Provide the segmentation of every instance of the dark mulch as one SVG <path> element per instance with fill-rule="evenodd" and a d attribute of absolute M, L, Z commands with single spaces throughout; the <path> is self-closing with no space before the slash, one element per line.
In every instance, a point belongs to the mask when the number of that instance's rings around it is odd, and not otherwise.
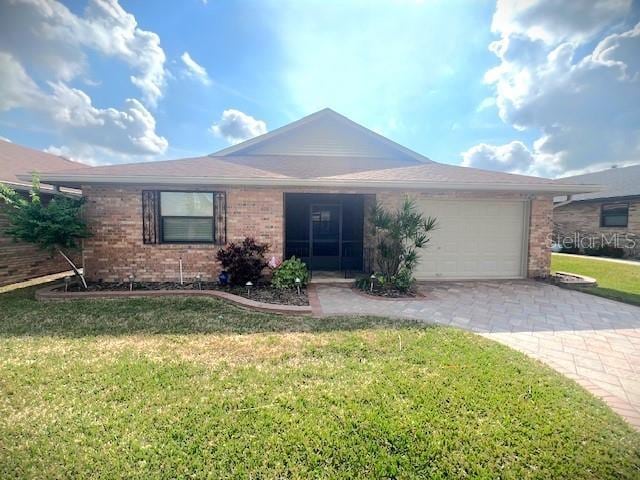
<path fill-rule="evenodd" d="M 296 290 L 284 289 L 280 290 L 267 285 L 257 285 L 248 290 L 245 286 L 223 286 L 213 282 L 202 282 L 200 286 L 196 283 L 187 283 L 181 284 L 177 282 L 134 282 L 132 291 L 170 290 L 214 290 L 223 291 L 264 303 L 301 306 L 305 306 L 309 304 L 306 290 L 302 288 L 299 296 Z M 130 291 L 130 286 L 128 282 L 103 282 L 99 283 L 89 283 L 87 291 L 91 292 L 104 291 Z M 76 292 L 85 291 L 79 284 L 75 283 L 68 287 L 68 292 Z M 59 291 L 65 291 L 63 286 L 57 289 Z"/>
<path fill-rule="evenodd" d="M 373 291 L 370 287 L 365 287 L 360 285 L 356 285 L 356 288 L 361 292 L 368 295 L 380 297 L 393 298 L 415 298 L 421 295 L 413 288 L 408 291 L 401 291 L 391 286 L 387 287 L 382 287 L 378 285 L 374 285 Z"/>

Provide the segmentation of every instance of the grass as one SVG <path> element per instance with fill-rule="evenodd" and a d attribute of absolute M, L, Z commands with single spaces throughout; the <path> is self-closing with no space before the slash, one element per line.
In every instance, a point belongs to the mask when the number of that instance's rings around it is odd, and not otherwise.
<path fill-rule="evenodd" d="M 572 382 L 519 353 L 475 335 L 458 330 L 371 317 L 315 319 L 249 313 L 216 300 L 202 298 L 103 300 L 49 304 L 33 301 L 32 289 L 0 294 L 0 478 L 572 478 L 637 478 L 640 473 L 640 436 L 598 400 Z"/>
<path fill-rule="evenodd" d="M 640 264 L 632 265 L 605 261 L 587 257 L 573 257 L 558 255 L 552 255 L 552 261 L 551 265 L 552 271 L 561 271 L 585 275 L 596 278 L 598 286 L 583 289 L 583 291 L 604 297 L 640 306 Z"/>

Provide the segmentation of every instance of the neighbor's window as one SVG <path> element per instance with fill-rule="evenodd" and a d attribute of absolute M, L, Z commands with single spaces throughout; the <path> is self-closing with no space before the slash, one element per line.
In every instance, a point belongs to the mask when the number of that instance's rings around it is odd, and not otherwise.
<path fill-rule="evenodd" d="M 161 237 L 163 242 L 170 242 L 213 243 L 215 238 L 214 205 L 214 192 L 160 192 Z"/>
<path fill-rule="evenodd" d="M 601 207 L 601 227 L 626 227 L 628 223 L 628 204 L 624 203 L 624 204 L 617 203 L 615 204 L 603 204 Z"/>

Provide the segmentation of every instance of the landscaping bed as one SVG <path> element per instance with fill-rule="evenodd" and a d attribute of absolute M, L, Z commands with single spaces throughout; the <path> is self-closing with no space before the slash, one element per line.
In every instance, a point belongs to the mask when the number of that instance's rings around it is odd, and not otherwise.
<path fill-rule="evenodd" d="M 134 282 L 132 288 L 128 282 L 97 282 L 88 284 L 88 289 L 86 290 L 76 283 L 69 285 L 67 292 L 132 292 L 171 290 L 183 290 L 221 291 L 240 296 L 258 302 L 281 305 L 304 306 L 309 305 L 308 297 L 306 289 L 302 288 L 299 295 L 295 289 L 279 289 L 267 284 L 253 286 L 249 289 L 243 286 L 224 286 L 214 282 L 190 283 L 186 282 L 182 284 L 178 282 Z M 54 291 L 64 292 L 66 287 L 60 286 Z"/>
<path fill-rule="evenodd" d="M 415 298 L 421 298 L 422 296 L 416 289 L 415 285 L 413 285 L 407 290 L 400 290 L 391 284 L 385 285 L 381 285 L 378 281 L 374 281 L 373 289 L 371 286 L 371 282 L 369 278 L 363 278 L 356 281 L 354 288 L 359 292 L 372 297 L 381 297 L 390 299 Z"/>

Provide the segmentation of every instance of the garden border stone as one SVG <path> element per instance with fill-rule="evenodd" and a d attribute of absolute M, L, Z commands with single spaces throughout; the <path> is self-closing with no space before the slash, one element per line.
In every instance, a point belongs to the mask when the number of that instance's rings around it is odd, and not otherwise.
<path fill-rule="evenodd" d="M 302 306 L 275 304 L 260 302 L 226 292 L 214 290 L 149 290 L 125 291 L 70 292 L 58 291 L 55 290 L 65 286 L 62 282 L 36 290 L 35 297 L 38 301 L 55 301 L 85 299 L 115 299 L 149 297 L 186 297 L 190 296 L 203 297 L 214 297 L 223 299 L 243 308 L 263 312 L 287 315 L 312 315 L 312 309 L 310 305 Z"/>

